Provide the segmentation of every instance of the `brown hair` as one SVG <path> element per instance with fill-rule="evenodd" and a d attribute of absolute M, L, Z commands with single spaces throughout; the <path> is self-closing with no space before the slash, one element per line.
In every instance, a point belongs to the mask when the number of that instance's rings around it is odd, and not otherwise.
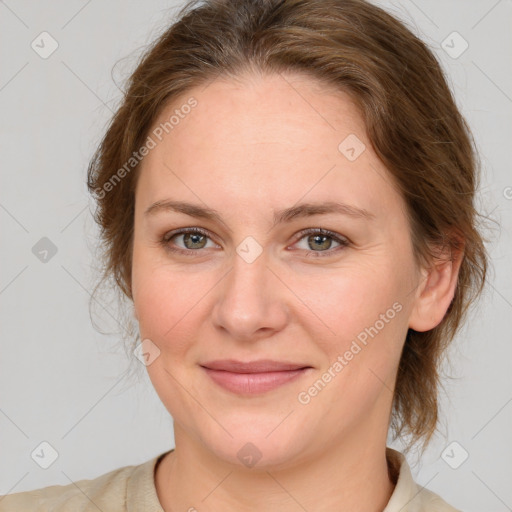
<path fill-rule="evenodd" d="M 478 214 L 474 207 L 478 167 L 471 134 L 456 105 L 439 64 L 427 46 L 399 21 L 380 8 L 360 0 L 191 0 L 180 12 L 177 20 L 149 47 L 131 76 L 123 100 L 89 166 L 87 186 L 98 202 L 94 220 L 100 225 L 104 252 L 103 278 L 113 278 L 124 295 L 131 300 L 132 239 L 134 216 L 134 197 L 138 165 L 113 183 L 112 178 L 144 143 L 155 120 L 170 101 L 192 88 L 220 76 L 235 78 L 244 72 L 254 70 L 270 73 L 291 72 L 306 74 L 323 84 L 350 94 L 365 120 L 368 136 L 375 151 L 391 173 L 405 200 L 411 227 L 411 235 L 418 262 L 428 263 L 439 246 L 464 250 L 455 296 L 442 322 L 428 333 L 409 330 L 400 360 L 393 401 L 391 425 L 396 437 L 411 434 L 411 445 L 422 439 L 424 448 L 437 428 L 441 357 L 461 324 L 469 306 L 482 291 L 487 270 L 487 257 L 482 238 L 477 229 Z"/>

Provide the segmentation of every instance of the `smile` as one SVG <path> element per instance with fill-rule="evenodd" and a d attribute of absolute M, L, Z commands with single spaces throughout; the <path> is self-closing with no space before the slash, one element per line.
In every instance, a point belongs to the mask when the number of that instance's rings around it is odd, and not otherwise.
<path fill-rule="evenodd" d="M 218 385 L 227 390 L 239 394 L 255 394 L 264 393 L 275 389 L 304 375 L 313 368 L 309 367 L 291 370 L 272 371 L 253 373 L 239 373 L 231 371 L 219 370 L 203 367 L 208 376 Z"/>

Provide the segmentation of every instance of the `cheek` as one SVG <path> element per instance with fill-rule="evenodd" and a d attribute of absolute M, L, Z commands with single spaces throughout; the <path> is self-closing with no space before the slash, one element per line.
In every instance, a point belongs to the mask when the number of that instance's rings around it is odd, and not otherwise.
<path fill-rule="evenodd" d="M 298 277 L 297 270 L 290 272 L 279 272 L 290 291 L 276 290 L 276 295 L 281 297 L 274 307 L 288 307 L 291 312 L 291 320 L 302 325 L 305 331 L 311 331 L 312 337 L 330 355 L 345 351 L 347 343 L 357 338 L 363 341 L 377 330 L 389 332 L 391 324 L 398 324 L 393 306 L 403 294 L 400 283 L 405 281 L 393 277 L 397 272 L 389 265 L 382 264 L 365 267 L 351 267 L 328 272 L 323 269 L 312 269 Z M 193 337 L 193 330 L 199 328 L 201 321 L 206 321 L 209 312 L 205 310 L 206 303 L 216 298 L 215 283 L 220 284 L 219 274 L 206 269 L 193 273 L 188 270 L 183 271 L 172 265 L 153 261 L 141 254 L 138 258 L 135 252 L 132 277 L 134 302 L 139 321 L 141 337 L 165 343 L 172 340 L 174 350 L 178 351 L 188 335 Z M 384 314 L 385 329 L 381 328 L 383 324 L 380 318 Z M 319 335 L 319 328 L 323 334 Z"/>
<path fill-rule="evenodd" d="M 205 271 L 192 274 L 188 272 L 183 272 L 168 264 L 152 260 L 149 255 L 141 254 L 139 258 L 134 252 L 133 270 L 132 275 L 134 304 L 138 317 L 141 339 L 149 338 L 157 345 L 164 354 L 171 352 L 175 354 L 184 352 L 188 345 L 187 341 L 193 338 L 193 332 L 200 324 L 199 315 L 202 310 L 201 302 L 215 283 L 214 279 L 208 280 L 209 273 Z"/>
<path fill-rule="evenodd" d="M 171 415 L 186 424 L 187 420 L 201 414 L 196 410 L 197 406 L 187 393 L 200 397 L 202 391 L 196 388 L 196 382 L 190 378 L 189 372 L 194 363 L 193 350 L 197 327 L 201 323 L 197 317 L 200 306 L 200 297 L 205 295 L 204 279 L 181 276 L 179 272 L 172 271 L 164 266 L 152 267 L 150 262 L 137 268 L 134 264 L 133 281 L 135 285 L 134 302 L 139 319 L 140 340 L 149 339 L 159 348 L 159 355 L 146 369 L 155 390 Z M 185 383 L 187 392 L 182 391 Z"/>
<path fill-rule="evenodd" d="M 180 287 L 177 281 L 160 272 L 140 272 L 138 283 L 134 278 L 138 290 L 134 296 L 134 303 L 138 315 L 141 337 L 150 339 L 160 346 L 161 342 L 174 336 L 176 331 L 179 331 L 181 321 L 186 316 L 188 303 L 184 289 Z"/>
<path fill-rule="evenodd" d="M 302 294 L 306 302 L 328 328 L 321 329 L 324 335 L 318 336 L 319 321 L 311 316 L 309 328 L 311 338 L 324 355 L 322 370 L 337 376 L 333 379 L 332 394 L 328 401 L 349 403 L 370 399 L 378 395 L 384 384 L 392 389 L 394 376 L 407 330 L 406 280 L 395 264 L 388 262 L 379 266 L 345 269 L 329 279 L 317 279 L 313 288 L 305 283 L 298 290 L 297 296 Z"/>
<path fill-rule="evenodd" d="M 342 344 L 348 339 L 356 338 L 360 334 L 377 323 L 377 327 L 382 329 L 381 315 L 384 315 L 384 320 L 386 327 L 398 317 L 396 309 L 403 309 L 404 292 L 402 284 L 403 280 L 394 277 L 397 273 L 388 265 L 375 266 L 368 268 L 353 268 L 341 270 L 337 275 L 315 278 L 313 287 L 311 282 L 303 282 L 302 285 L 297 284 L 297 295 L 304 297 L 304 302 L 310 306 L 312 311 L 318 312 L 318 317 L 331 333 L 333 339 L 339 339 Z"/>

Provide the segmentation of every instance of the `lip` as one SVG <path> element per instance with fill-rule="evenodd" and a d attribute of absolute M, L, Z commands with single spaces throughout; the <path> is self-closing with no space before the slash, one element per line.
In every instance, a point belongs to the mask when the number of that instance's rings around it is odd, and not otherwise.
<path fill-rule="evenodd" d="M 237 373 L 255 373 L 276 372 L 302 369 L 310 366 L 306 364 L 296 363 L 284 361 L 278 361 L 266 359 L 249 362 L 244 362 L 231 359 L 227 359 L 223 360 L 219 360 L 209 361 L 201 364 L 201 366 L 214 370 L 219 370 Z"/>
<path fill-rule="evenodd" d="M 233 360 L 218 360 L 204 363 L 200 365 L 211 379 L 217 384 L 227 390 L 239 394 L 254 394 L 263 393 L 277 388 L 296 379 L 310 371 L 312 367 L 306 365 L 289 362 L 285 362 L 269 360 L 262 360 L 250 362 L 244 362 Z"/>

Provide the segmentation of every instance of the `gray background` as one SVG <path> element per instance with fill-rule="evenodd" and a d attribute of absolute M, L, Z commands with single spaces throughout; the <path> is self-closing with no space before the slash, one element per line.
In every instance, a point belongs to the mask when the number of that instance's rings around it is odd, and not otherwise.
<path fill-rule="evenodd" d="M 107 301 L 99 306 L 95 323 L 112 334 L 100 334 L 92 326 L 88 307 L 89 295 L 97 278 L 96 231 L 85 186 L 86 166 L 120 97 L 118 86 L 127 77 L 142 49 L 169 23 L 181 2 L 151 0 L 143 2 L 108 0 L 34 2 L 11 0 L 0 2 L 0 55 L 1 160 L 0 221 L 2 236 L 0 282 L 1 333 L 0 344 L 0 495 L 95 477 L 121 466 L 141 463 L 173 447 L 172 421 L 153 389 L 144 368 L 134 357 L 128 358 L 121 347 L 115 304 Z M 488 245 L 494 265 L 483 299 L 453 344 L 451 372 L 455 378 L 445 382 L 447 396 L 442 396 L 442 430 L 419 462 L 413 453 L 409 458 L 416 480 L 464 511 L 504 512 L 512 509 L 512 447 L 511 324 L 512 311 L 511 234 L 512 180 L 510 148 L 512 139 L 511 0 L 453 1 L 405 0 L 381 3 L 430 44 L 442 62 L 461 108 L 472 128 L 482 156 L 483 176 L 480 198 L 481 210 L 501 223 L 501 229 L 493 231 Z M 45 440 L 58 451 L 58 459 L 47 469 L 40 468 L 30 455 Z M 49 32 L 60 46 L 45 60 L 30 47 L 43 30 Z M 58 250 L 41 262 L 32 249 L 45 236 Z M 451 442 L 457 442 L 450 456 L 460 462 L 464 449 L 470 456 L 455 470 L 440 455 Z M 141 365 L 140 378 L 124 379 L 125 369 Z M 450 45 L 452 54 L 462 51 L 464 42 L 452 32 L 457 31 L 470 46 L 455 59 L 442 48 Z"/>

